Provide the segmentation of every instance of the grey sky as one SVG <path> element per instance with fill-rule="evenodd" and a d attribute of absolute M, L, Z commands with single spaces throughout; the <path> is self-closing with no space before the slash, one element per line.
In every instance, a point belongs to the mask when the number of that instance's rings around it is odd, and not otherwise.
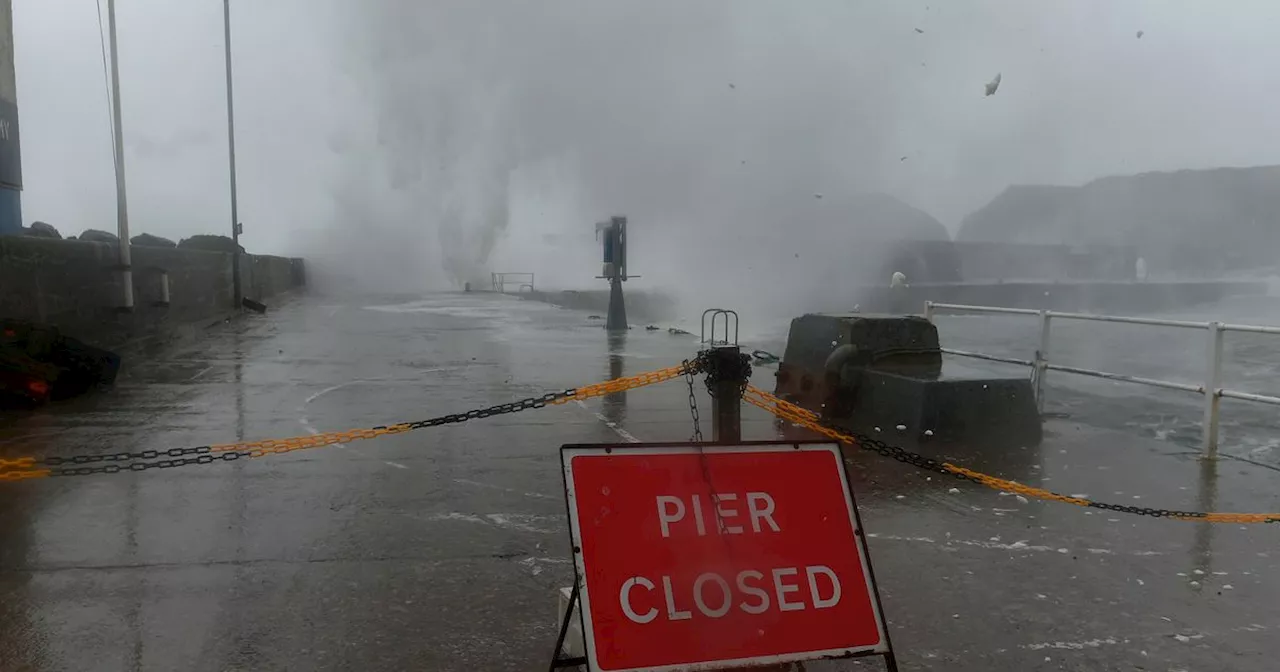
<path fill-rule="evenodd" d="M 511 2 L 392 0 L 239 0 L 233 3 L 242 219 L 252 251 L 317 254 L 337 248 L 385 276 L 441 281 L 443 264 L 456 275 L 476 275 L 492 242 L 492 262 L 512 271 L 537 249 L 539 272 L 556 273 L 581 254 L 594 261 L 590 222 L 623 211 L 638 223 L 637 246 L 651 259 L 718 233 L 776 230 L 819 236 L 838 214 L 820 209 L 844 191 L 887 191 L 952 226 L 1011 183 L 1080 183 L 1106 174 L 1280 162 L 1279 46 L 1280 5 L 1268 2 L 1170 2 L 1166 0 L 921 1 Z M 122 81 L 132 229 L 173 237 L 228 229 L 220 0 L 119 0 Z M 24 218 L 48 220 L 66 232 L 114 227 L 114 195 L 95 0 L 16 1 L 14 23 L 25 179 Z M 981 87 L 999 71 L 1004 80 L 996 96 L 983 97 Z"/>

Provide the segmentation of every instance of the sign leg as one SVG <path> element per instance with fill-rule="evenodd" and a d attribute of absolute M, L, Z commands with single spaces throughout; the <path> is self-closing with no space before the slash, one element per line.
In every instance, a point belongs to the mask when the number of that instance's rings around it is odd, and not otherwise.
<path fill-rule="evenodd" d="M 585 664 L 585 658 L 561 658 L 564 641 L 575 609 L 578 608 L 579 582 L 575 576 L 568 605 L 564 614 L 548 671 L 553 672 L 557 669 Z"/>

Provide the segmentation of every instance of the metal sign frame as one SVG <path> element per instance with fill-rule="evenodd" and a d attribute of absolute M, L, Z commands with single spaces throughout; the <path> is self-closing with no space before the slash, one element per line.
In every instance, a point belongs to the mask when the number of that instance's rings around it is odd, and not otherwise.
<path fill-rule="evenodd" d="M 880 639 L 878 644 L 864 648 L 797 652 L 743 659 L 711 661 L 617 670 L 611 672 L 676 672 L 728 669 L 747 666 L 774 665 L 820 659 L 836 659 L 883 656 L 888 672 L 897 672 L 896 661 L 867 544 L 848 471 L 838 444 L 827 441 L 744 441 L 728 444 L 712 444 L 688 442 L 608 444 L 565 444 L 560 449 L 575 574 L 570 603 L 564 615 L 550 669 L 582 665 L 593 671 L 601 669 L 596 658 L 597 649 L 591 621 L 590 596 L 585 583 L 586 570 L 582 549 L 582 536 L 577 511 L 572 464 L 573 457 L 585 455 L 626 454 L 656 454 L 663 455 L 768 452 L 782 452 L 786 447 L 796 451 L 818 451 L 834 453 L 838 467 L 863 572 L 866 581 Z M 580 617 L 586 655 L 580 658 L 560 659 L 561 647 L 576 605 Z"/>

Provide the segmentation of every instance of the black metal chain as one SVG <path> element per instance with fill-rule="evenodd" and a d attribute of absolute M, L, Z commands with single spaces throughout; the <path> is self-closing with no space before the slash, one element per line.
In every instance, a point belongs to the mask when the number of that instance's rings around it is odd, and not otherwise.
<path fill-rule="evenodd" d="M 542 408 L 553 402 L 572 396 L 576 390 L 571 388 L 561 391 L 548 393 L 537 397 L 532 397 L 513 402 L 495 405 L 490 407 L 423 420 L 406 423 L 410 429 L 419 429 L 465 422 L 469 420 L 486 418 L 525 410 Z M 375 427 L 375 429 L 381 429 L 386 427 Z"/>
<path fill-rule="evenodd" d="M 110 464 L 87 467 L 63 467 L 50 469 L 49 477 L 70 476 L 81 476 L 97 474 L 113 474 L 123 472 L 139 472 L 157 468 L 171 468 L 199 464 L 210 464 L 220 461 L 228 462 L 251 456 L 249 451 L 228 451 L 215 454 L 203 454 L 197 457 L 158 460 L 153 462 L 130 462 L 123 464 Z M 77 463 L 84 463 L 83 459 Z M 143 451 L 148 453 L 156 451 Z"/>
<path fill-rule="evenodd" d="M 690 440 L 696 442 L 703 442 L 703 436 L 700 428 L 699 413 L 697 405 L 694 387 L 694 376 L 695 370 L 701 370 L 701 366 L 705 366 L 705 361 L 701 353 L 693 362 L 684 359 L 683 363 L 688 389 L 688 400 L 693 426 L 693 433 Z"/>
<path fill-rule="evenodd" d="M 881 440 L 841 428 L 839 432 L 852 436 L 856 441 L 858 447 L 869 449 L 882 456 L 931 472 L 986 486 L 981 479 L 954 472 L 944 467 L 942 462 L 919 453 L 888 444 Z M 1087 507 L 1124 513 L 1159 518 L 1205 518 L 1208 514 L 1201 512 L 1165 509 L 1098 502 L 1087 500 Z M 1271 523 L 1280 523 L 1280 520 L 1272 520 Z"/>
<path fill-rule="evenodd" d="M 49 476 L 78 476 L 132 472 L 234 461 L 252 456 L 253 450 L 213 452 L 210 445 L 159 450 L 66 456 L 48 456 L 35 461 L 38 465 L 50 467 Z M 572 396 L 576 390 L 568 389 L 521 400 L 405 424 L 411 429 L 418 429 L 458 423 L 531 409 L 542 408 L 553 402 Z M 97 466 L 64 466 L 64 465 L 91 465 Z M 386 429 L 385 425 L 374 429 Z"/>
<path fill-rule="evenodd" d="M 198 447 L 176 448 L 164 450 L 151 450 L 136 452 L 127 452 L 91 455 L 77 455 L 65 457 L 59 456 L 49 456 L 38 459 L 35 464 L 49 466 L 57 466 L 69 464 L 85 464 L 103 462 L 128 462 L 136 460 L 153 460 L 163 456 L 175 458 L 193 454 L 197 455 L 210 453 L 211 446 L 200 446 Z"/>

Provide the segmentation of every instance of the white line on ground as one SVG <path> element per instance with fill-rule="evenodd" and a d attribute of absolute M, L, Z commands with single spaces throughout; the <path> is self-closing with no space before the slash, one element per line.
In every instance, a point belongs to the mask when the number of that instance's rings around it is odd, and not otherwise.
<path fill-rule="evenodd" d="M 466 479 L 453 479 L 453 482 L 478 487 L 493 489 L 510 493 L 522 495 L 527 497 L 543 499 L 553 499 L 557 500 L 562 498 L 535 492 L 523 492 L 514 489 L 487 483 Z"/>
<path fill-rule="evenodd" d="M 564 516 L 546 516 L 516 513 L 495 513 L 481 515 L 457 512 L 449 512 L 424 515 L 411 515 L 410 517 L 428 522 L 451 521 L 459 521 L 521 531 L 548 534 L 563 534 Z M 537 523 L 549 523 L 554 526 L 541 525 Z"/>
<path fill-rule="evenodd" d="M 985 541 L 954 539 L 943 539 L 939 541 L 929 537 L 914 537 L 868 533 L 866 537 L 890 541 L 903 541 L 921 543 L 936 544 L 947 550 L 955 550 L 950 547 L 957 545 L 997 550 L 1035 552 L 1066 554 L 1070 552 L 1068 548 L 1029 544 L 1024 540 L 1016 541 L 1012 543 L 1004 543 L 995 538 L 990 541 Z M 1160 551 L 1115 551 L 1107 549 L 1088 548 L 1087 552 L 1093 554 L 1122 555 L 1130 555 L 1140 557 L 1147 557 L 1163 555 Z"/>
<path fill-rule="evenodd" d="M 190 378 L 189 377 L 189 382 L 194 381 L 198 379 L 213 369 L 212 365 L 203 369 L 195 374 Z"/>
<path fill-rule="evenodd" d="M 403 469 L 408 469 L 408 467 L 402 464 L 396 462 L 390 461 L 385 461 L 383 463 L 396 468 Z"/>
<path fill-rule="evenodd" d="M 342 388 L 355 384 L 366 383 L 374 383 L 379 381 L 363 379 L 356 379 L 325 388 L 306 398 L 299 410 L 308 405 L 320 397 Z"/>
<path fill-rule="evenodd" d="M 640 443 L 640 440 L 616 423 L 610 420 L 600 412 L 594 412 L 595 417 L 602 422 L 617 434 L 624 440 L 631 443 Z M 582 400 L 575 400 L 575 403 L 585 410 L 592 412 Z"/>
<path fill-rule="evenodd" d="M 359 384 L 381 384 L 387 381 L 371 379 L 356 379 L 325 388 L 307 397 L 297 409 L 300 414 L 298 420 L 305 430 L 314 435 L 321 434 L 310 421 L 306 413 L 306 407 L 319 398 L 325 395 L 348 386 Z M 402 469 L 408 469 L 407 465 L 386 461 L 385 464 Z M 447 370 L 444 368 L 423 369 L 421 373 L 437 372 Z M 337 448 L 347 448 L 346 442 L 335 444 Z"/>

